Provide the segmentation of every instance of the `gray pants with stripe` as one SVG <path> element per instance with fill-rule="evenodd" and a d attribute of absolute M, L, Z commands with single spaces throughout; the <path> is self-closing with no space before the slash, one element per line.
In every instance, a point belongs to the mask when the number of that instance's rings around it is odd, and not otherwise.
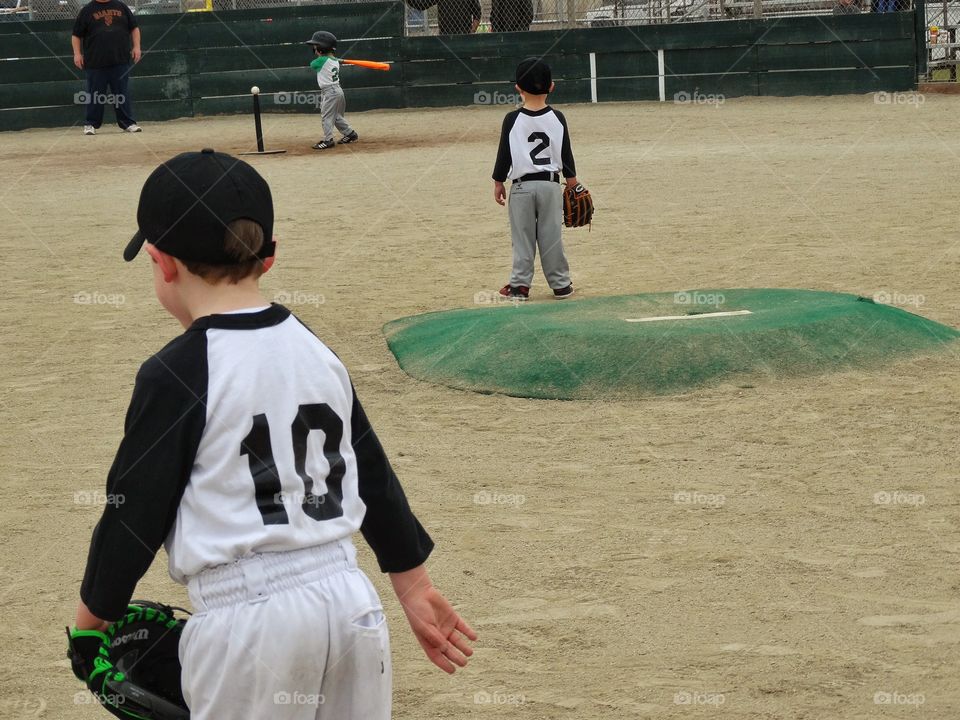
<path fill-rule="evenodd" d="M 539 247 L 540 260 L 544 275 L 551 289 L 561 289 L 571 284 L 568 262 L 565 255 L 561 239 L 562 217 L 562 193 L 559 183 L 545 181 L 512 182 L 509 195 L 509 215 L 512 235 L 513 263 L 510 285 L 530 287 L 533 278 L 535 255 Z"/>
<path fill-rule="evenodd" d="M 344 93 L 339 85 L 321 90 L 321 112 L 324 135 L 324 140 L 334 140 L 334 126 L 345 136 L 351 134 L 353 130 L 345 119 L 343 114 L 346 106 Z"/>

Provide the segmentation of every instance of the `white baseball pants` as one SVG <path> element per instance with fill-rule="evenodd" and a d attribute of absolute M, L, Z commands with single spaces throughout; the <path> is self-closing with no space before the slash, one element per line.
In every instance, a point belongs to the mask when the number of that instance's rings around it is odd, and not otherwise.
<path fill-rule="evenodd" d="M 188 592 L 196 612 L 187 622 L 180 645 L 183 691 L 193 720 L 388 720 L 391 715 L 391 667 L 388 633 L 382 607 L 373 585 L 356 564 L 356 551 L 350 539 L 291 552 L 265 553 L 202 572 L 188 581 Z"/>

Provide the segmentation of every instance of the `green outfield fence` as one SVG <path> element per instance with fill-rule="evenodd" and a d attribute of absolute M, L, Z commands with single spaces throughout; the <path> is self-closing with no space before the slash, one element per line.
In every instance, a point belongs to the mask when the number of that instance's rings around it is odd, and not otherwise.
<path fill-rule="evenodd" d="M 394 62 L 390 73 L 343 66 L 341 77 L 351 111 L 384 108 L 452 106 L 497 103 L 513 92 L 511 80 L 516 63 L 524 56 L 542 55 L 553 65 L 557 88 L 553 98 L 556 103 L 651 100 L 697 102 L 699 98 L 757 95 L 823 95 L 915 89 L 921 58 L 915 12 L 805 17 L 473 35 L 404 37 L 404 4 L 398 1 L 140 17 L 145 54 L 132 73 L 131 89 L 138 120 L 146 121 L 250 111 L 249 86 L 260 86 L 264 112 L 314 112 L 315 75 L 306 67 L 311 58 L 303 41 L 319 28 L 332 29 L 340 38 L 342 56 Z M 73 66 L 70 45 L 71 21 L 56 20 L 0 24 L 0 121 L 0 130 L 81 125 L 83 109 L 73 100 L 83 90 L 82 73 Z"/>

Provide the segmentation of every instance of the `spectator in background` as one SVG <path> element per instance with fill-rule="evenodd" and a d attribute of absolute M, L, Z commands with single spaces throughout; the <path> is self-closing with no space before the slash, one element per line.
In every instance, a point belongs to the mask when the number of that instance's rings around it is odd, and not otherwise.
<path fill-rule="evenodd" d="M 427 31 L 427 27 L 426 14 L 424 10 L 417 9 L 408 5 L 406 9 L 406 23 L 408 28 Z"/>
<path fill-rule="evenodd" d="M 117 123 L 122 130 L 129 132 L 141 132 L 134 118 L 129 89 L 129 73 L 132 67 L 141 57 L 140 29 L 133 14 L 127 5 L 119 0 L 92 0 L 79 11 L 75 21 L 71 38 L 75 66 L 84 71 L 86 78 L 86 110 L 84 134 L 93 136 L 102 123 L 105 103 L 109 101 L 114 106 Z"/>
<path fill-rule="evenodd" d="M 533 18 L 533 7 L 532 0 L 492 0 L 490 19 L 492 32 L 529 31 Z"/>
<path fill-rule="evenodd" d="M 835 0 L 832 13 L 836 15 L 857 14 L 861 13 L 861 9 L 858 3 L 858 0 Z"/>
<path fill-rule="evenodd" d="M 407 0 L 407 5 L 416 10 L 425 10 L 436 4 L 437 7 L 438 30 L 440 35 L 457 34 L 469 34 L 475 32 L 481 19 L 481 8 L 479 0 Z"/>

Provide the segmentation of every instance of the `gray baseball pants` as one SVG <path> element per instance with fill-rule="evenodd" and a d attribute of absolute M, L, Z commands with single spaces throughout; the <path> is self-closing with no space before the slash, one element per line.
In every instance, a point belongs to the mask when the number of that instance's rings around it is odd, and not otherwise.
<path fill-rule="evenodd" d="M 541 266 L 548 285 L 553 289 L 561 289 L 571 284 L 568 262 L 565 255 L 561 239 L 562 217 L 562 192 L 559 183 L 547 181 L 526 181 L 511 183 L 508 208 L 512 234 L 513 264 L 510 285 L 530 287 L 533 279 L 535 254 L 539 248 Z"/>
<path fill-rule="evenodd" d="M 321 90 L 321 112 L 324 135 L 324 140 L 334 140 L 334 126 L 345 136 L 354 132 L 345 119 L 343 114 L 346 106 L 344 93 L 339 86 Z"/>

